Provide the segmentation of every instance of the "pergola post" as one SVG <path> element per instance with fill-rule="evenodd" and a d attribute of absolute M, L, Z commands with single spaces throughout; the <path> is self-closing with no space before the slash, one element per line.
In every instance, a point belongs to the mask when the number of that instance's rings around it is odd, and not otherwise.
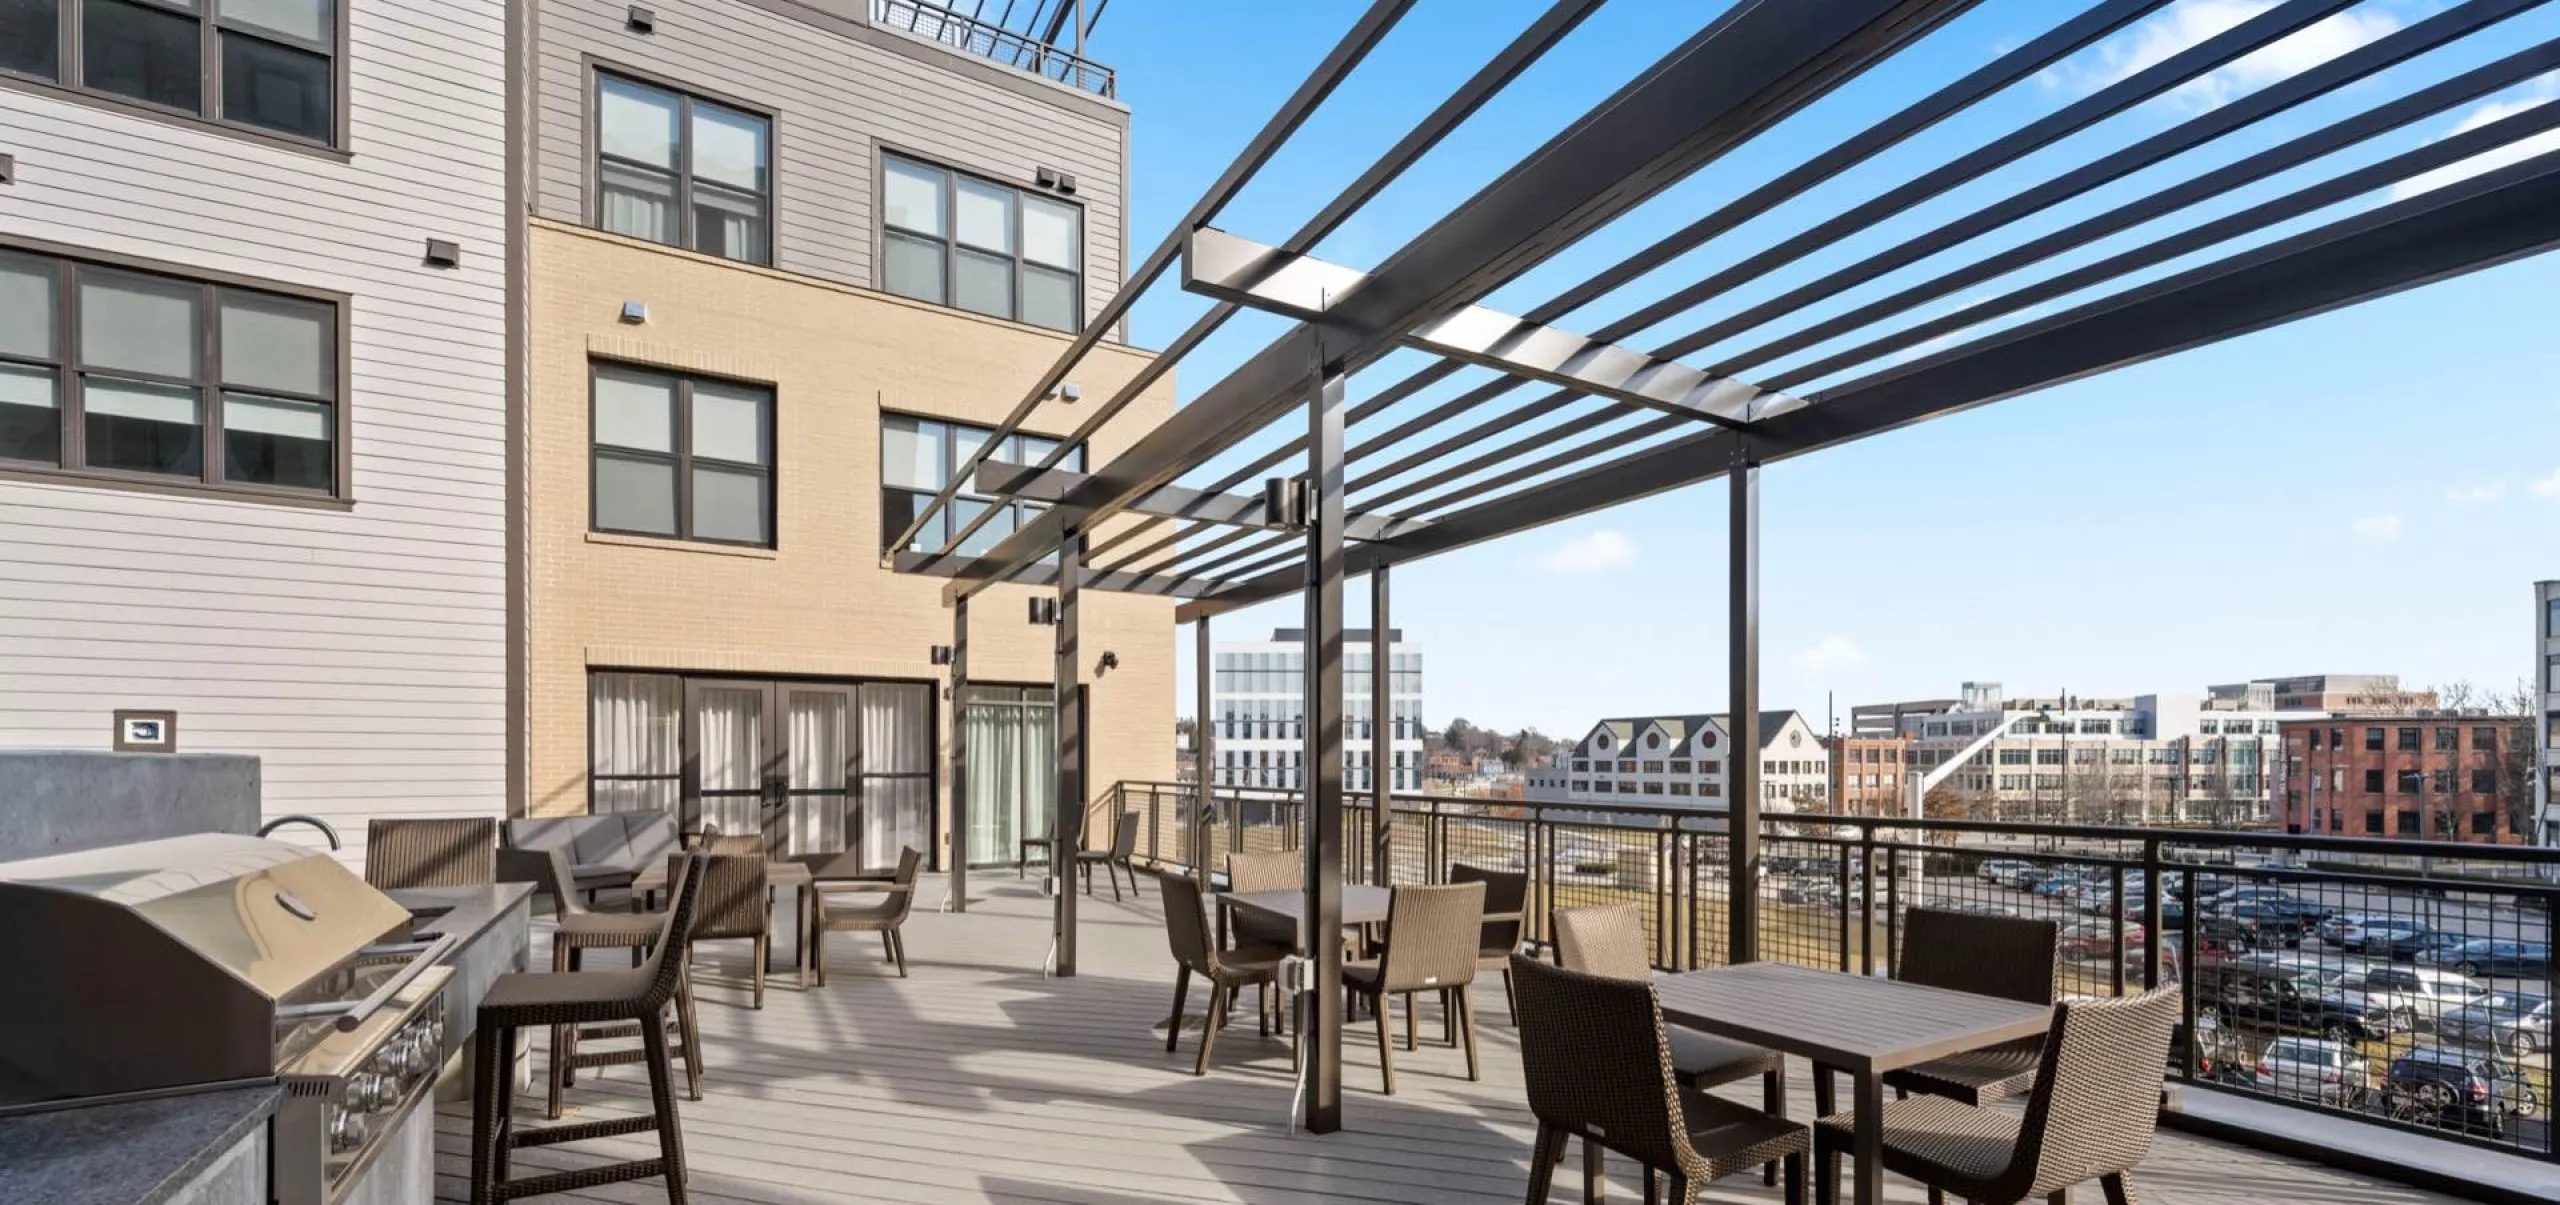
<path fill-rule="evenodd" d="M 1739 964 L 1757 960 L 1758 899 L 1762 773 L 1758 670 L 1759 538 L 1758 461 L 1750 455 L 1748 440 L 1738 440 L 1730 473 L 1729 590 L 1729 651 L 1728 848 L 1728 963 Z"/>
<path fill-rule="evenodd" d="M 1192 839 L 1189 854 L 1195 876 L 1205 891 L 1211 879 L 1214 848 L 1214 770 L 1217 755 L 1213 706 L 1213 651 L 1210 619 L 1204 616 L 1195 621 L 1196 641 L 1195 706 L 1195 766 L 1196 808 L 1190 830 Z"/>
<path fill-rule="evenodd" d="M 1344 377 L 1325 364 L 1322 384 L 1309 405 L 1307 572 L 1305 601 L 1306 673 L 1304 852 L 1306 926 L 1304 934 L 1311 974 L 1305 986 L 1310 1017 L 1300 1041 L 1312 1043 L 1306 1055 L 1305 1126 L 1312 1133 L 1331 1133 L 1342 1129 L 1342 958 L 1344 559 Z"/>
<path fill-rule="evenodd" d="M 952 912 L 965 912 L 967 901 L 967 874 L 971 853 L 968 840 L 969 821 L 967 771 L 967 713 L 969 686 L 967 665 L 969 600 L 963 597 L 954 603 L 949 686 L 949 712 L 950 734 L 947 763 L 949 844 L 952 851 L 948 882 L 949 905 Z"/>
<path fill-rule="evenodd" d="M 1062 978 L 1075 975 L 1078 901 L 1073 878 L 1084 825 L 1085 788 L 1083 727 L 1085 710 L 1079 671 L 1078 618 L 1084 547 L 1083 533 L 1071 531 L 1059 552 L 1058 602 L 1053 688 L 1055 715 L 1056 763 L 1051 850 L 1054 916 L 1055 973 Z"/>
<path fill-rule="evenodd" d="M 1390 567 L 1382 563 L 1371 572 L 1372 618 L 1369 734 L 1374 812 L 1370 880 L 1377 886 L 1390 886 L 1392 881 L 1392 746 L 1394 742 L 1394 724 L 1391 713 Z"/>

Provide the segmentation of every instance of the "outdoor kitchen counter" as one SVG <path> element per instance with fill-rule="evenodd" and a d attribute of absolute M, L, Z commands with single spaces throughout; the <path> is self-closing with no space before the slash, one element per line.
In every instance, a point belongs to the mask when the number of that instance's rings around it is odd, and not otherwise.
<path fill-rule="evenodd" d="M 268 1199 L 264 1125 L 283 1099 L 283 1088 L 269 1085 L 73 1108 L 0 1119 L 0 1201 L 74 1205 L 262 1205 Z"/>
<path fill-rule="evenodd" d="M 531 935 L 531 885 L 519 882 L 465 887 L 400 889 L 388 892 L 394 901 L 420 915 L 413 923 L 413 933 L 455 936 L 459 944 L 445 962 L 456 969 L 444 1001 L 449 1069 L 440 1081 L 438 1098 L 445 1101 L 469 1098 L 469 1042 L 475 1030 L 477 1005 L 500 974 L 526 969 Z"/>

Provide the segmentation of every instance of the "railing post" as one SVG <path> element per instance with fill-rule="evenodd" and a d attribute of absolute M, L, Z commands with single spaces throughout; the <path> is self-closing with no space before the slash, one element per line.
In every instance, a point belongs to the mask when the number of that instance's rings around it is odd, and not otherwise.
<path fill-rule="evenodd" d="M 2125 994 L 2126 984 L 2125 948 L 2126 926 L 2124 902 L 2125 867 L 2120 863 L 2111 868 L 2111 920 L 2113 947 L 2111 956 L 2112 994 L 2120 998 Z M 2151 939 L 2150 931 L 2145 929 L 2146 947 Z"/>
<path fill-rule="evenodd" d="M 2547 952 L 2550 942 L 2552 925 L 2560 919 L 2560 891 L 2546 891 L 2540 894 L 2545 930 L 2544 940 Z M 2553 962 L 2546 954 L 2544 996 L 2545 1000 L 2560 999 L 2560 976 L 2560 963 Z M 2546 1125 L 2542 1155 L 2547 1160 L 2560 1162 L 2560 1129 Z M 2546 1086 L 2544 1093 L 2546 1108 L 2544 1115 L 2547 1120 L 2552 1115 L 2549 1108 L 2551 1094 Z"/>
<path fill-rule="evenodd" d="M 2183 934 L 2178 965 L 2181 993 L 2181 1004 L 2186 1036 L 2186 1052 L 2179 1069 L 2181 1080 L 2192 1084 L 2196 1076 L 2197 1062 L 2202 1057 L 2200 1036 L 2197 1027 L 2197 968 L 2202 959 L 2197 941 L 2197 874 L 2191 869 L 2183 874 L 2181 881 L 2182 924 Z M 2157 865 L 2158 853 L 2155 840 L 2151 856 Z"/>
<path fill-rule="evenodd" d="M 2143 982 L 2147 991 L 2160 985 L 2161 951 L 2167 936 L 2163 930 L 2164 903 L 2166 886 L 2161 871 L 2159 842 L 2155 839 L 2146 839 L 2143 848 L 2143 871 L 2145 886 L 2145 901 L 2143 923 L 2146 936 L 2144 949 Z M 2192 956 L 2192 951 L 2187 951 L 2181 962 Z"/>
<path fill-rule="evenodd" d="M 1874 881 L 1875 827 L 1871 825 L 1861 825 L 1859 857 L 1859 899 L 1860 927 L 1858 935 L 1859 951 L 1859 974 L 1871 976 L 1874 972 L 1875 900 Z"/>
<path fill-rule="evenodd" d="M 1863 906 L 1863 899 L 1852 895 L 1850 874 L 1851 848 L 1845 841 L 1835 844 L 1837 859 L 1836 873 L 1839 904 L 1839 970 L 1847 974 L 1851 969 L 1852 956 L 1851 952 L 1853 919 Z"/>
<path fill-rule="evenodd" d="M 1898 965 L 1898 956 L 1900 929 L 1899 870 L 1902 854 L 1898 848 L 1884 849 L 1884 896 L 1886 941 L 1885 948 L 1887 976 L 1891 976 Z"/>

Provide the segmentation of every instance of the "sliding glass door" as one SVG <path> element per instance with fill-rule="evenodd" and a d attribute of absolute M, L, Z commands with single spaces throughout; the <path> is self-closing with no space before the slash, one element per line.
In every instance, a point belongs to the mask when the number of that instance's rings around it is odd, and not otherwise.
<path fill-rule="evenodd" d="M 963 720 L 968 726 L 965 819 L 971 863 L 978 866 L 1009 865 L 1016 860 L 1024 834 L 1046 834 L 1050 820 L 1050 800 L 1054 795 L 1055 747 L 1051 688 L 972 685 Z"/>

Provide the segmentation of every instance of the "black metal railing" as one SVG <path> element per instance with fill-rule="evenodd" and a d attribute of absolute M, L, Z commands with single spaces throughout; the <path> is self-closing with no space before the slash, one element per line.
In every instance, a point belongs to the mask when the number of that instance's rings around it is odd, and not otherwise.
<path fill-rule="evenodd" d="M 893 28 L 1105 97 L 1116 96 L 1116 73 L 1113 69 L 1032 37 L 925 0 L 871 0 L 871 18 L 875 25 Z"/>
<path fill-rule="evenodd" d="M 2109 996 L 2174 981 L 2184 990 L 2185 1012 L 2172 1078 L 2558 1162 L 2550 1128 L 2550 1015 L 2560 984 L 2550 957 L 2549 917 L 2560 894 L 2560 851 L 2518 846 L 2292 836 L 2272 833 L 1912 819 L 1800 813 L 1763 817 L 1758 957 L 1873 975 L 1897 966 L 1904 913 L 1920 906 L 2053 918 L 2062 924 L 2065 996 Z M 1530 941 L 1545 943 L 1552 909 L 1620 900 L 1644 904 L 1655 964 L 1670 970 L 1720 965 L 1728 960 L 1728 849 L 1720 816 L 1692 811 L 1394 795 L 1390 882 L 1441 882 L 1458 861 L 1531 872 Z M 1301 798 L 1297 792 L 1216 787 L 1204 813 L 1195 784 L 1121 782 L 1106 794 L 1109 803 L 1146 814 L 1139 856 L 1167 870 L 1192 870 L 1201 839 L 1213 868 L 1231 851 L 1298 848 Z M 1369 882 L 1376 812 L 1366 795 L 1345 803 L 1345 877 Z"/>

